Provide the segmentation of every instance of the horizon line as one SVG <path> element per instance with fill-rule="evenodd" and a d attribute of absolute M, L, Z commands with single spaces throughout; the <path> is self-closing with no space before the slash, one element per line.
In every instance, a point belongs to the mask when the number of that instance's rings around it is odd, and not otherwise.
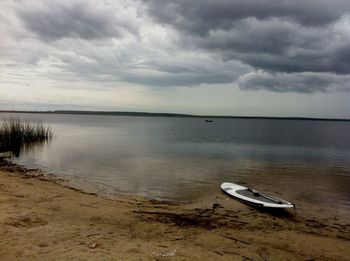
<path fill-rule="evenodd" d="M 0 113 L 17 113 L 50 114 L 63 114 L 86 115 L 98 115 L 121 116 L 135 116 L 158 117 L 177 117 L 200 118 L 226 118 L 249 119 L 265 119 L 288 120 L 308 120 L 331 121 L 350 121 L 350 119 L 342 118 L 332 118 L 312 117 L 290 116 L 252 116 L 218 115 L 202 115 L 181 113 L 163 112 L 132 111 L 115 111 L 83 110 L 29 110 L 0 110 Z"/>

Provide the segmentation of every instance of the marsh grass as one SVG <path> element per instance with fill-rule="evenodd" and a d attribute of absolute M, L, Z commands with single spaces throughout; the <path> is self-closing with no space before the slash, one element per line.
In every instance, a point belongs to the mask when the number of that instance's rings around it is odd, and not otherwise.
<path fill-rule="evenodd" d="M 31 122 L 18 119 L 7 119 L 0 122 L 0 147 L 16 147 L 24 145 L 38 143 L 42 143 L 48 141 L 53 137 L 53 133 L 50 127 L 46 126 L 40 121 Z"/>

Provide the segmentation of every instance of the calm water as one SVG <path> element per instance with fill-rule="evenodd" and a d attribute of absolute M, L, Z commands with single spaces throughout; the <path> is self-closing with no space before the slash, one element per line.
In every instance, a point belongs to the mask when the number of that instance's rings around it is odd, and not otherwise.
<path fill-rule="evenodd" d="M 56 136 L 50 144 L 21 154 L 15 161 L 28 167 L 40 168 L 58 176 L 85 182 L 101 193 L 136 194 L 151 197 L 182 200 L 195 199 L 218 189 L 222 181 L 242 182 L 275 191 L 282 187 L 298 188 L 302 182 L 320 190 L 325 195 L 331 194 L 337 205 L 350 206 L 350 122 L 307 121 L 227 119 L 217 119 L 212 123 L 205 123 L 204 119 L 188 118 L 172 118 L 72 115 L 18 114 L 0 114 L 0 118 L 12 117 L 28 119 L 39 119 L 51 125 Z"/>

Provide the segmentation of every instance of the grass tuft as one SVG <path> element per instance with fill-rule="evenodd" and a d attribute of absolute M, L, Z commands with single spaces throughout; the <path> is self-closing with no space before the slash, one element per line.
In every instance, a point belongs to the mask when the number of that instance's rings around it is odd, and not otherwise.
<path fill-rule="evenodd" d="M 0 123 L 0 146 L 5 147 L 11 147 L 24 145 L 24 144 L 45 142 L 49 140 L 53 137 L 53 133 L 50 127 L 46 126 L 40 121 L 33 122 L 16 119 L 6 119 Z"/>

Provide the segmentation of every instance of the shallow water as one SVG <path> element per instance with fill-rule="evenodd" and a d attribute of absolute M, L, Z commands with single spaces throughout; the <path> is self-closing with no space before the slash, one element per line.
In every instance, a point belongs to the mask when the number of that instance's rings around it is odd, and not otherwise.
<path fill-rule="evenodd" d="M 100 193 L 123 194 L 134 194 L 157 198 L 181 200 L 195 200 L 219 190 L 219 185 L 225 181 L 237 182 L 273 192 L 290 189 L 287 195 L 295 198 L 285 198 L 291 200 L 300 198 L 312 203 L 322 198 L 329 199 L 334 206 L 350 208 L 350 122 L 254 119 L 215 119 L 213 123 L 207 123 L 201 118 L 141 117 L 111 116 L 31 114 L 0 114 L 0 119 L 10 117 L 29 119 L 40 119 L 51 126 L 56 137 L 47 145 L 23 152 L 15 161 L 28 167 L 43 169 L 53 174 L 88 184 Z M 309 190 L 317 190 L 316 196 L 308 195 Z"/>

